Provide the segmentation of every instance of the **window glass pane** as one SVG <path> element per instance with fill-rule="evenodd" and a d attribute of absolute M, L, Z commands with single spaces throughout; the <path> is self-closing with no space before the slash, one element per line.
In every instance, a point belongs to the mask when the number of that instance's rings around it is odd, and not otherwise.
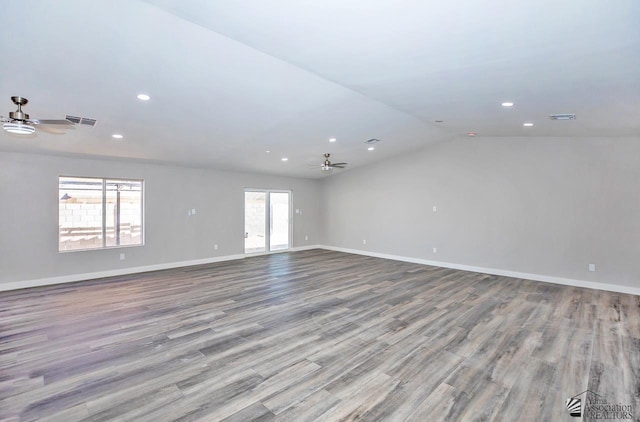
<path fill-rule="evenodd" d="M 99 248 L 103 247 L 102 230 L 102 179 L 67 177 L 59 177 L 59 251 Z"/>
<path fill-rule="evenodd" d="M 142 181 L 136 180 L 124 180 L 110 179 L 106 181 L 106 246 L 138 245 L 142 244 Z"/>

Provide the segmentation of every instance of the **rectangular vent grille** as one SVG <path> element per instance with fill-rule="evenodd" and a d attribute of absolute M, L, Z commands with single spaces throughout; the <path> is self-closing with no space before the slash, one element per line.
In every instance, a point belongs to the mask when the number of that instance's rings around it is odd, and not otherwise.
<path fill-rule="evenodd" d="M 97 123 L 97 120 L 95 119 L 86 118 L 68 115 L 65 116 L 66 120 L 68 120 L 75 124 L 84 125 L 92 127 L 95 127 Z"/>
<path fill-rule="evenodd" d="M 75 124 L 79 124 L 81 119 L 80 117 L 72 116 L 70 115 L 66 115 L 66 120 L 68 120 Z"/>
<path fill-rule="evenodd" d="M 94 119 L 86 118 L 82 118 L 80 122 L 81 125 L 87 125 L 93 127 L 96 125 L 97 121 Z"/>
<path fill-rule="evenodd" d="M 549 116 L 551 120 L 574 120 L 576 119 L 576 115 L 574 114 L 553 114 Z"/>

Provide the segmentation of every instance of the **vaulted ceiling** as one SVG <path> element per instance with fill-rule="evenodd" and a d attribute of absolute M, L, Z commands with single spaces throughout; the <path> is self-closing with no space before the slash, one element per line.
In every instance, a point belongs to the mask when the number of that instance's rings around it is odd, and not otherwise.
<path fill-rule="evenodd" d="M 61 119 L 68 115 L 97 119 L 96 127 L 79 126 L 60 136 L 40 131 L 27 137 L 0 132 L 0 150 L 141 160 L 305 177 L 323 177 L 317 166 L 326 152 L 353 168 L 472 132 L 478 135 L 468 141 L 481 143 L 483 137 L 623 137 L 640 135 L 640 2 L 636 0 L 539 0 L 528 2 L 497 0 L 404 1 L 400 0 L 317 1 L 297 0 L 147 0 L 58 1 L 37 0 L 5 3 L 0 17 L 0 116 L 15 110 L 9 96 L 19 95 L 30 99 L 24 110 L 34 118 Z M 551 121 L 549 114 L 576 113 L 576 121 Z M 370 152 L 364 140 L 381 139 Z M 146 102 L 135 97 L 142 92 L 152 97 Z M 514 107 L 501 107 L 503 101 L 513 101 Z M 111 137 L 116 133 L 124 135 L 120 141 Z"/>

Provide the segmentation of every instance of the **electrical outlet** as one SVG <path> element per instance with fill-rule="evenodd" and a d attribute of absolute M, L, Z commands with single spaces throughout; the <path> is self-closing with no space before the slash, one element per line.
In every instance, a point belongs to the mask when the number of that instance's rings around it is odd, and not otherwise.
<path fill-rule="evenodd" d="M 194 207 L 191 211 L 191 215 L 195 215 L 196 214 L 196 210 Z"/>
<path fill-rule="evenodd" d="M 595 264 L 589 264 L 588 267 L 588 271 L 593 272 L 597 271 L 596 270 L 596 268 Z"/>
<path fill-rule="evenodd" d="M 433 206 L 432 209 L 434 213 L 437 212 L 437 206 Z"/>
<path fill-rule="evenodd" d="M 218 250 L 218 244 L 214 244 L 214 250 Z"/>
<path fill-rule="evenodd" d="M 364 244 L 362 245 L 366 245 L 367 241 L 363 239 L 362 243 Z"/>
<path fill-rule="evenodd" d="M 125 254 L 123 253 L 121 253 L 119 257 L 120 260 L 125 260 Z"/>
<path fill-rule="evenodd" d="M 436 254 L 437 252 L 437 248 L 435 247 L 433 247 L 433 253 Z"/>
<path fill-rule="evenodd" d="M 308 235 L 305 235 L 305 241 L 309 240 L 308 239 Z"/>

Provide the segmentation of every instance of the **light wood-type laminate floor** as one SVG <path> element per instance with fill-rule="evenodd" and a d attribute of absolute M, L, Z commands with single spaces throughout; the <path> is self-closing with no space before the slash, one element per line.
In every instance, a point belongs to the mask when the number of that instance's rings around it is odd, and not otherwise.
<path fill-rule="evenodd" d="M 361 421 L 579 421 L 568 414 L 564 400 L 587 390 L 594 392 L 581 395 L 583 409 L 589 396 L 634 408 L 635 420 L 640 420 L 640 297 L 433 267 L 322 250 L 313 250 L 257 257 L 193 267 L 0 293 L 0 420 L 93 421 Z"/>

